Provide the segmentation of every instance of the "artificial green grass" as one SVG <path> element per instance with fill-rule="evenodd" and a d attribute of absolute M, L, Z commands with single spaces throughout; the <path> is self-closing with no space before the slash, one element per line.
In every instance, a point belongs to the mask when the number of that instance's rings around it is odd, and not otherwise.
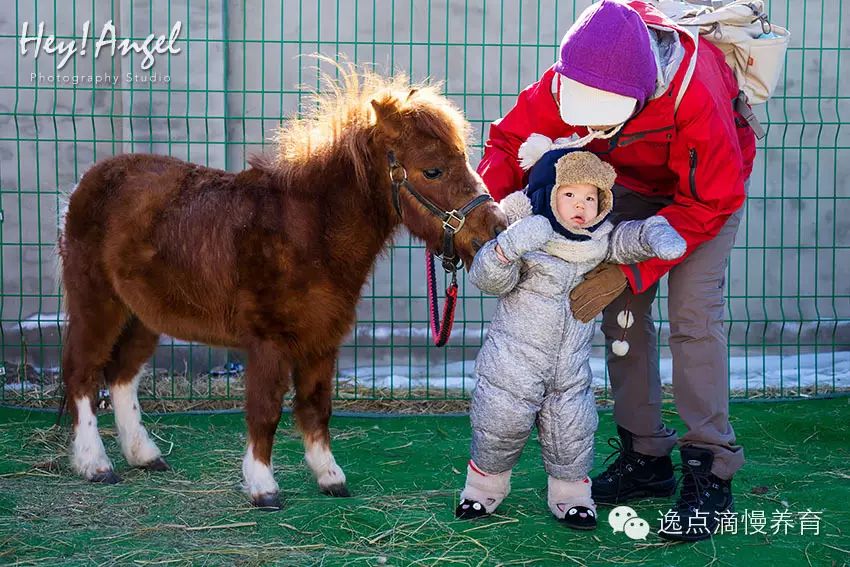
<path fill-rule="evenodd" d="M 536 440 L 529 443 L 513 476 L 513 491 L 494 518 L 471 522 L 454 520 L 453 512 L 464 478 L 470 433 L 467 417 L 333 418 L 333 451 L 346 473 L 353 498 L 337 499 L 320 495 L 303 461 L 301 444 L 288 414 L 282 421 L 274 451 L 276 474 L 285 498 L 285 509 L 273 514 L 252 509 L 239 489 L 245 433 L 241 414 L 170 415 L 145 419 L 174 469 L 168 473 L 150 473 L 128 468 L 116 445 L 111 415 L 99 419 L 108 452 L 124 482 L 114 486 L 91 485 L 71 474 L 65 454 L 67 430 L 50 429 L 56 415 L 0 408 L 0 564 L 189 565 L 260 565 L 405 565 L 416 564 L 493 565 L 847 565 L 850 559 L 850 398 L 801 402 L 733 404 L 733 426 L 746 449 L 747 465 L 735 478 L 736 510 L 764 510 L 768 535 L 744 535 L 742 523 L 738 533 L 695 544 L 669 544 L 652 534 L 644 541 L 634 541 L 608 527 L 606 508 L 600 508 L 600 529 L 589 533 L 570 532 L 550 516 L 545 501 L 545 477 Z M 797 521 L 788 535 L 771 533 L 772 514 L 787 509 L 795 515 L 808 509 L 821 512 L 820 535 L 801 535 Z M 656 531 L 660 512 L 668 509 L 673 500 L 645 500 L 632 506 Z M 597 438 L 597 472 L 609 451 L 605 439 L 615 432 L 610 413 L 602 413 Z M 670 421 L 682 430 L 670 407 Z"/>

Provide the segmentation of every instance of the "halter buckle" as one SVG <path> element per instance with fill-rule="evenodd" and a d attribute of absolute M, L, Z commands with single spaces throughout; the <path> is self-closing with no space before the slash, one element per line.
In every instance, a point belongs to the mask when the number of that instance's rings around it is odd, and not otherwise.
<path fill-rule="evenodd" d="M 461 264 L 461 259 L 457 256 L 448 257 L 442 256 L 441 259 L 441 263 L 443 268 L 446 273 L 450 273 L 452 276 L 452 280 L 453 284 L 456 284 L 456 273 Z"/>
<path fill-rule="evenodd" d="M 404 183 L 408 179 L 408 175 L 405 167 L 400 164 L 396 162 L 390 165 L 388 173 L 390 181 L 394 185 L 398 185 Z M 402 175 L 400 179 L 396 179 L 395 173 L 400 170 Z"/>
<path fill-rule="evenodd" d="M 447 213 L 447 218 L 443 220 L 443 226 L 444 230 L 449 231 L 456 233 L 460 231 L 464 225 L 466 216 L 455 209 Z M 454 221 L 458 224 L 456 226 L 452 225 L 450 221 Z"/>

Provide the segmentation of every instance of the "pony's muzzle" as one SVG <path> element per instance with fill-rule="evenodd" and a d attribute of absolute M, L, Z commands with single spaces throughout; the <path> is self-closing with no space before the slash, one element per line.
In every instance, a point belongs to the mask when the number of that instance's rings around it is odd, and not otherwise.
<path fill-rule="evenodd" d="M 494 239 L 501 233 L 505 230 L 505 227 L 501 225 L 497 225 L 492 229 L 491 239 Z M 477 238 L 473 238 L 471 242 L 474 252 L 476 253 L 483 247 L 483 243 Z"/>
<path fill-rule="evenodd" d="M 499 234 L 505 230 L 507 226 L 506 218 L 501 212 L 501 210 L 495 205 L 494 210 L 490 211 L 491 216 L 488 221 L 487 233 L 487 240 L 495 239 Z M 483 247 L 484 243 L 480 238 L 472 238 L 470 242 L 473 250 L 474 255 Z"/>

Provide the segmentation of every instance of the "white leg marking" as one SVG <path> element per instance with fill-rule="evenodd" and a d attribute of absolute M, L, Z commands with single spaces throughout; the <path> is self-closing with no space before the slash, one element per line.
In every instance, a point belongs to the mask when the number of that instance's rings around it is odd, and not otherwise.
<path fill-rule="evenodd" d="M 312 471 L 320 488 L 324 489 L 333 486 L 345 484 L 346 480 L 345 474 L 337 464 L 328 446 L 321 442 L 305 439 L 305 460 Z"/>
<path fill-rule="evenodd" d="M 114 467 L 106 454 L 105 449 L 97 428 L 97 419 L 92 410 L 89 398 L 85 396 L 75 401 L 77 410 L 77 422 L 74 427 L 71 455 L 71 466 L 79 474 L 88 479 L 92 479 L 96 474 L 110 471 Z"/>
<path fill-rule="evenodd" d="M 147 432 L 142 424 L 140 408 L 137 396 L 139 376 L 129 383 L 110 386 L 110 393 L 115 415 L 115 421 L 123 454 L 130 466 L 140 466 L 147 465 L 161 456 L 161 451 L 149 437 Z"/>
<path fill-rule="evenodd" d="M 243 461 L 242 467 L 244 482 L 244 489 L 254 498 L 266 494 L 274 494 L 278 492 L 279 488 L 274 478 L 272 464 L 266 465 L 255 458 L 253 454 L 253 445 L 249 442 Z"/>

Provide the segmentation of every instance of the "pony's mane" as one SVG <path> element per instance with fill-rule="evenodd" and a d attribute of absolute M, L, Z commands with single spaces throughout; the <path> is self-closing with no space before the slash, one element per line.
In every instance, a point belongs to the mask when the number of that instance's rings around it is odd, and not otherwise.
<path fill-rule="evenodd" d="M 458 107 L 440 93 L 440 84 L 412 84 L 404 74 L 388 78 L 366 69 L 359 69 L 353 64 L 341 65 L 334 63 L 339 71 L 337 79 L 325 74 L 325 92 L 313 94 L 311 107 L 303 116 L 286 121 L 279 129 L 275 138 L 278 148 L 274 163 L 275 170 L 289 186 L 329 164 L 342 162 L 352 167 L 358 186 L 364 189 L 368 184 L 368 172 L 370 157 L 368 144 L 376 124 L 376 114 L 371 102 L 375 100 L 394 109 L 405 130 L 417 130 L 446 144 L 459 151 L 465 152 L 469 133 L 469 126 Z"/>

